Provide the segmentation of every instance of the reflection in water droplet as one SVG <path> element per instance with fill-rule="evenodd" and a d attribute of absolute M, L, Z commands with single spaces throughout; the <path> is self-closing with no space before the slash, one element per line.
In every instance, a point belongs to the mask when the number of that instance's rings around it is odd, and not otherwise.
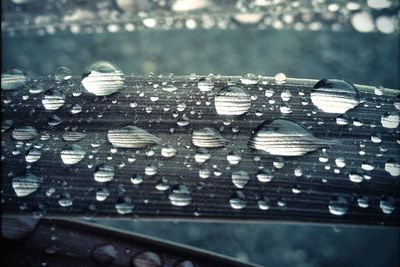
<path fill-rule="evenodd" d="M 236 191 L 231 197 L 229 201 L 230 204 L 233 209 L 241 209 L 245 208 L 246 204 L 246 202 L 244 194 L 240 191 Z"/>
<path fill-rule="evenodd" d="M 98 166 L 97 167 L 94 173 L 94 178 L 97 182 L 101 182 L 102 183 L 111 181 L 114 177 L 114 168 L 112 165 L 106 164 L 102 164 Z"/>
<path fill-rule="evenodd" d="M 188 187 L 184 185 L 178 185 L 174 187 L 173 187 L 169 195 L 169 199 L 172 205 L 179 206 L 185 206 L 189 205 L 191 201 L 191 197 L 190 192 Z"/>
<path fill-rule="evenodd" d="M 161 139 L 154 135 L 142 129 L 131 125 L 129 125 L 122 128 L 114 129 L 108 131 L 107 135 L 108 139 L 112 144 L 112 145 L 116 147 L 127 148 L 142 148 L 158 144 L 161 142 Z"/>
<path fill-rule="evenodd" d="M 103 245 L 95 248 L 94 249 L 91 254 L 92 257 L 95 262 L 101 265 L 109 265 L 113 263 L 116 258 L 118 253 L 114 247 L 115 246 L 109 245 Z"/>
<path fill-rule="evenodd" d="M 205 148 L 211 148 L 224 147 L 226 143 L 226 141 L 218 132 L 211 128 L 206 127 L 208 128 L 201 128 L 203 129 L 193 131 L 192 136 L 192 142 L 194 146 Z"/>
<path fill-rule="evenodd" d="M 300 125 L 291 121 L 283 119 L 275 119 L 271 121 L 266 121 L 257 127 L 250 139 L 249 143 L 249 147 L 259 150 L 265 151 L 272 155 L 291 156 L 300 156 L 318 149 L 324 147 L 335 144 L 336 142 L 319 139 L 314 136 L 306 129 Z"/>
<path fill-rule="evenodd" d="M 384 196 L 380 201 L 380 207 L 383 213 L 386 214 L 391 214 L 395 209 L 395 199 L 392 197 L 388 196 Z"/>
<path fill-rule="evenodd" d="M 241 115 L 245 113 L 250 109 L 251 105 L 251 100 L 249 94 L 242 88 L 238 86 L 228 86 L 223 88 L 219 91 L 215 97 L 215 106 L 216 110 L 219 115 Z"/>
<path fill-rule="evenodd" d="M 214 87 L 214 83 L 211 78 L 207 77 L 204 77 L 200 79 L 198 83 L 198 88 L 201 90 L 199 91 L 206 92 L 211 91 Z"/>
<path fill-rule="evenodd" d="M 42 177 L 37 176 L 33 173 L 27 172 L 25 175 L 17 176 L 13 178 L 12 182 L 12 186 L 15 192 L 18 197 L 22 197 L 27 196 L 37 191 L 41 184 L 43 180 Z"/>
<path fill-rule="evenodd" d="M 30 126 L 22 126 L 24 127 L 17 128 L 12 131 L 12 137 L 16 140 L 21 141 L 25 141 L 34 139 L 38 137 L 38 133 L 36 129 L 34 127 Z"/>
<path fill-rule="evenodd" d="M 143 252 L 132 258 L 131 262 L 133 266 L 138 267 L 160 267 L 162 266 L 162 262 L 160 257 L 156 254 L 155 253 L 146 251 L 147 252 Z"/>
<path fill-rule="evenodd" d="M 81 146 L 74 144 L 70 145 L 65 146 L 61 152 L 61 158 L 64 164 L 69 165 L 77 164 L 79 162 L 83 159 L 86 153 L 81 147 Z"/>
<path fill-rule="evenodd" d="M 333 197 L 329 202 L 329 210 L 331 214 L 341 216 L 346 214 L 348 209 L 348 204 L 347 200 L 343 197 L 337 196 L 338 197 Z"/>
<path fill-rule="evenodd" d="M 241 170 L 237 171 L 232 172 L 231 176 L 232 182 L 237 188 L 243 188 L 248 182 L 250 178 L 249 174 L 245 171 Z"/>
<path fill-rule="evenodd" d="M 346 81 L 338 79 L 323 79 L 315 84 L 311 93 L 311 99 L 314 105 L 323 111 L 329 113 L 339 113 L 341 114 L 355 107 L 359 104 L 359 99 L 358 90 L 350 83 Z"/>
<path fill-rule="evenodd" d="M 115 205 L 115 206 L 117 213 L 125 215 L 125 214 L 129 214 L 133 212 L 132 211 L 134 207 L 134 205 L 131 199 L 132 198 L 126 197 L 122 197 L 118 199 Z"/>
<path fill-rule="evenodd" d="M 9 69 L 11 70 L 5 72 L 1 74 L 1 90 L 5 91 L 6 90 L 13 90 L 18 89 L 26 85 L 26 83 L 31 80 L 30 79 L 29 75 L 28 75 L 22 71 L 17 69 Z"/>
<path fill-rule="evenodd" d="M 27 163 L 32 163 L 36 162 L 40 159 L 41 155 L 41 150 L 40 150 L 36 148 L 30 148 L 27 152 L 25 156 L 25 159 Z"/>
<path fill-rule="evenodd" d="M 84 71 L 82 78 L 82 84 L 88 92 L 92 93 L 98 96 L 106 96 L 114 93 L 119 91 L 123 88 L 125 79 L 124 75 L 120 69 L 114 65 L 108 62 L 103 61 L 99 61 L 88 67 Z"/>
<path fill-rule="evenodd" d="M 400 117 L 398 114 L 392 113 L 394 114 L 388 113 L 381 117 L 381 123 L 384 128 L 393 129 L 398 127 L 400 122 Z"/>
<path fill-rule="evenodd" d="M 65 102 L 65 95 L 61 92 L 58 90 L 52 89 L 45 92 L 42 99 L 42 103 L 46 110 L 56 110 L 63 106 Z"/>

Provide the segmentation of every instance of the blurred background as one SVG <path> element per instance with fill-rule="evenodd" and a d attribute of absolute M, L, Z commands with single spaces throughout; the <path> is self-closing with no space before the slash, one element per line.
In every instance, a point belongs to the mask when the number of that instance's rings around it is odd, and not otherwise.
<path fill-rule="evenodd" d="M 33 76 L 48 76 L 58 67 L 63 66 L 70 68 L 74 76 L 80 76 L 85 66 L 99 60 L 107 60 L 119 66 L 125 74 L 146 74 L 150 72 L 161 74 L 187 75 L 191 73 L 202 74 L 240 75 L 250 73 L 272 76 L 279 72 L 284 72 L 289 77 L 318 79 L 328 77 L 340 77 L 354 83 L 395 88 L 399 88 L 399 40 L 397 34 L 363 33 L 348 31 L 335 32 L 331 31 L 258 30 L 254 28 L 242 27 L 236 30 L 202 29 L 189 30 L 185 29 L 164 31 L 155 29 L 143 31 L 95 34 L 70 34 L 62 33 L 46 36 L 2 37 L 1 62 L 3 71 L 11 67 L 16 67 L 24 70 Z M 209 250 L 265 266 L 388 266 L 400 266 L 400 230 L 395 228 L 331 226 L 272 223 L 264 224 L 236 223 L 218 223 L 96 220 L 96 223 L 145 234 Z"/>

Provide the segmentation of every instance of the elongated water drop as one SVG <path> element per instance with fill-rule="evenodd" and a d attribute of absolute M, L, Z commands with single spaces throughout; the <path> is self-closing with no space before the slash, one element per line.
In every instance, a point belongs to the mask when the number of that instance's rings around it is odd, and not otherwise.
<path fill-rule="evenodd" d="M 31 80 L 30 79 L 29 75 L 20 70 L 16 69 L 11 69 L 1 74 L 1 89 L 4 90 L 13 90 L 18 89 L 26 85 L 26 83 Z"/>
<path fill-rule="evenodd" d="M 76 132 L 67 132 L 63 134 L 62 137 L 63 140 L 69 142 L 74 142 L 79 141 L 85 137 L 86 135 L 86 133 Z"/>
<path fill-rule="evenodd" d="M 300 125 L 291 121 L 284 119 L 275 119 L 271 121 L 266 121 L 257 127 L 250 139 L 249 143 L 249 147 L 259 150 L 265 151 L 272 155 L 289 156 L 300 156 L 318 149 L 324 147 L 335 144 L 334 141 L 323 140 L 314 136 L 306 129 Z"/>
<path fill-rule="evenodd" d="M 215 97 L 215 106 L 216 110 L 219 115 L 241 115 L 245 113 L 250 109 L 251 105 L 251 100 L 249 94 L 242 88 L 238 86 L 228 86 L 223 88 L 219 91 Z"/>
<path fill-rule="evenodd" d="M 211 148 L 224 147 L 226 143 L 226 141 L 218 132 L 211 128 L 206 127 L 208 128 L 201 128 L 203 129 L 193 131 L 192 136 L 192 142 L 194 146 L 205 148 Z"/>
<path fill-rule="evenodd" d="M 323 111 L 329 113 L 339 113 L 341 114 L 355 107 L 359 104 L 359 98 L 358 91 L 355 86 L 348 82 L 343 80 L 337 79 L 323 79 L 315 84 L 311 93 L 311 99 L 314 105 Z"/>
<path fill-rule="evenodd" d="M 188 187 L 184 185 L 178 185 L 174 187 L 173 187 L 170 194 L 169 195 L 169 199 L 171 203 L 172 204 L 176 206 L 185 206 L 189 205 L 191 201 L 191 197 L 190 192 Z"/>
<path fill-rule="evenodd" d="M 94 178 L 97 182 L 101 182 L 102 183 L 111 181 L 114 177 L 114 168 L 112 165 L 106 164 L 100 164 L 96 169 L 94 173 Z"/>
<path fill-rule="evenodd" d="M 107 96 L 111 94 L 115 93 L 119 91 L 123 88 L 125 80 L 124 74 L 122 72 L 118 67 L 108 62 L 104 61 L 99 61 L 88 67 L 84 71 L 82 78 L 82 84 L 88 92 L 92 93 L 98 96 Z"/>
<path fill-rule="evenodd" d="M 158 144 L 162 141 L 160 138 L 142 129 L 131 125 L 129 125 L 122 128 L 113 129 L 108 131 L 107 135 L 108 139 L 112 144 L 112 145 L 116 147 L 127 148 L 142 148 Z"/>
<path fill-rule="evenodd" d="M 38 137 L 38 133 L 36 129 L 34 127 L 30 126 L 22 126 L 24 127 L 17 128 L 12 131 L 12 137 L 16 140 L 21 141 L 25 141 L 34 139 Z"/>
<path fill-rule="evenodd" d="M 19 176 L 14 177 L 12 181 L 12 186 L 15 192 L 18 197 L 22 197 L 27 196 L 37 191 L 41 184 L 43 180 L 42 177 L 37 176 L 33 173 L 27 172 L 26 174 Z"/>
<path fill-rule="evenodd" d="M 61 158 L 64 164 L 69 165 L 77 164 L 79 162 L 85 157 L 86 153 L 82 148 L 82 147 L 76 144 L 73 144 L 65 146 L 61 152 Z"/>

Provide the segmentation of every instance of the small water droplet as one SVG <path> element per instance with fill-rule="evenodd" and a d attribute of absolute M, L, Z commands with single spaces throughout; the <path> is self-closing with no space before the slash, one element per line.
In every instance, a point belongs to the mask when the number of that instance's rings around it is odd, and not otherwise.
<path fill-rule="evenodd" d="M 267 210 L 269 209 L 271 204 L 270 205 L 270 201 L 268 197 L 264 196 L 260 198 L 257 202 L 257 203 L 259 207 L 259 209 L 263 210 Z"/>
<path fill-rule="evenodd" d="M 385 171 L 386 171 L 392 176 L 400 176 L 400 162 L 394 159 L 389 159 L 385 164 Z"/>
<path fill-rule="evenodd" d="M 114 247 L 113 245 L 103 245 L 97 247 L 92 251 L 91 255 L 94 261 L 99 264 L 104 266 L 112 264 L 116 258 L 118 253 Z"/>
<path fill-rule="evenodd" d="M 169 92 L 173 92 L 177 90 L 178 89 L 175 85 L 171 84 L 167 84 L 169 85 L 165 85 L 162 89 L 164 91 Z"/>
<path fill-rule="evenodd" d="M 275 78 L 275 82 L 278 84 L 282 84 L 286 82 L 286 75 L 283 73 L 280 73 L 276 74 L 274 78 Z"/>
<path fill-rule="evenodd" d="M 400 122 L 400 118 L 399 114 L 391 113 L 386 113 L 388 114 L 384 114 L 381 118 L 381 123 L 384 128 L 393 129 L 398 127 Z"/>
<path fill-rule="evenodd" d="M 145 168 L 145 174 L 148 176 L 152 176 L 156 174 L 158 170 L 157 171 L 157 166 L 153 164 L 149 164 L 151 165 L 147 165 Z"/>
<path fill-rule="evenodd" d="M 12 137 L 16 140 L 21 141 L 25 141 L 34 139 L 38 137 L 38 133 L 36 129 L 34 127 L 30 126 L 22 126 L 24 127 L 17 128 L 12 131 Z"/>
<path fill-rule="evenodd" d="M 211 156 L 211 155 L 208 151 L 208 150 L 202 148 L 198 150 L 194 156 L 196 162 L 200 164 L 201 164 L 207 161 Z"/>
<path fill-rule="evenodd" d="M 281 95 L 281 99 L 286 102 L 290 100 L 292 96 L 291 92 L 286 90 L 284 91 L 282 91 Z"/>
<path fill-rule="evenodd" d="M 246 204 L 246 202 L 244 194 L 240 191 L 236 191 L 231 197 L 229 201 L 230 204 L 233 209 L 241 209 L 245 208 Z"/>
<path fill-rule="evenodd" d="M 168 189 L 169 188 L 169 184 L 167 178 L 163 177 L 156 183 L 156 185 L 155 186 L 157 190 L 162 191 L 164 191 Z"/>
<path fill-rule="evenodd" d="M 388 196 L 384 196 L 380 201 L 380 207 L 383 213 L 386 214 L 391 214 L 395 209 L 395 199 L 392 197 Z"/>
<path fill-rule="evenodd" d="M 369 206 L 369 198 L 366 196 L 361 196 L 357 198 L 357 203 L 360 208 L 368 208 Z"/>
<path fill-rule="evenodd" d="M 184 185 L 177 185 L 171 189 L 171 191 L 169 195 L 169 199 L 172 205 L 179 206 L 185 206 L 189 205 L 191 201 L 191 197 L 190 192 L 188 187 Z"/>
<path fill-rule="evenodd" d="M 344 197 L 336 196 L 329 201 L 329 209 L 330 213 L 334 215 L 341 216 L 346 214 L 348 209 L 348 204 L 347 200 Z"/>
<path fill-rule="evenodd" d="M 106 188 L 103 188 L 99 189 L 96 193 L 96 200 L 101 202 L 106 200 L 109 197 L 110 193 L 108 189 Z"/>
<path fill-rule="evenodd" d="M 235 152 L 234 151 L 230 152 L 227 156 L 227 161 L 232 165 L 237 165 L 241 160 L 241 156 Z"/>
<path fill-rule="evenodd" d="M 125 215 L 125 214 L 129 214 L 133 212 L 132 211 L 134 207 L 134 205 L 130 197 L 120 197 L 117 201 L 115 205 L 115 206 L 117 213 Z"/>
<path fill-rule="evenodd" d="M 219 91 L 215 97 L 215 106 L 216 110 L 219 115 L 241 115 L 245 113 L 250 109 L 251 105 L 251 100 L 249 94 L 242 88 L 238 86 L 228 86 L 223 88 Z"/>
<path fill-rule="evenodd" d="M 66 67 L 60 67 L 56 69 L 54 73 L 54 77 L 56 81 L 56 82 L 60 83 L 64 81 L 70 80 L 72 76 L 71 70 Z"/>
<path fill-rule="evenodd" d="M 335 159 L 335 163 L 337 167 L 342 168 L 344 168 L 346 165 L 345 159 L 342 157 L 338 157 L 340 158 Z"/>
<path fill-rule="evenodd" d="M 237 188 L 243 188 L 248 182 L 250 178 L 249 174 L 246 171 L 242 170 L 238 170 L 240 171 L 236 171 L 232 172 L 231 176 L 232 182 Z"/>
<path fill-rule="evenodd" d="M 160 138 L 142 129 L 131 125 L 129 125 L 122 128 L 113 129 L 108 131 L 107 135 L 108 139 L 112 144 L 112 145 L 116 147 L 127 148 L 142 148 L 158 144 L 162 141 Z"/>
<path fill-rule="evenodd" d="M 204 148 L 211 148 L 224 147 L 226 143 L 226 141 L 218 132 L 211 128 L 206 127 L 208 128 L 201 128 L 203 129 L 193 131 L 191 140 L 192 140 L 193 145 Z"/>
<path fill-rule="evenodd" d="M 249 147 L 259 150 L 265 151 L 272 155 L 291 156 L 300 156 L 305 154 L 330 145 L 332 145 L 336 142 L 319 139 L 315 137 L 306 129 L 300 125 L 291 121 L 283 119 L 275 119 L 271 121 L 266 121 L 257 127 L 250 139 L 249 143 Z"/>
<path fill-rule="evenodd" d="M 82 148 L 82 147 L 76 144 L 71 144 L 66 146 L 65 146 L 61 152 L 61 158 L 64 164 L 69 165 L 77 164 L 79 162 L 85 157 L 86 153 Z"/>
<path fill-rule="evenodd" d="M 94 94 L 98 96 L 107 96 L 111 94 L 115 93 L 121 90 L 124 86 L 125 79 L 124 75 L 120 69 L 116 66 L 108 62 L 103 61 L 99 61 L 88 67 L 84 71 L 82 78 L 82 84 L 87 91 Z"/>
<path fill-rule="evenodd" d="M 131 180 L 131 183 L 137 185 L 137 184 L 141 184 L 143 182 L 144 178 L 142 175 L 135 175 L 133 176 L 132 176 L 130 180 Z"/>
<path fill-rule="evenodd" d="M 63 140 L 69 142 L 74 142 L 79 141 L 85 137 L 86 135 L 85 133 L 77 132 L 67 132 L 63 134 L 62 137 Z"/>
<path fill-rule="evenodd" d="M 156 254 L 155 253 L 146 251 L 147 252 L 143 252 L 132 258 L 131 262 L 133 266 L 138 267 L 160 267 L 162 266 L 162 262 L 160 257 Z"/>
<path fill-rule="evenodd" d="M 102 183 L 111 181 L 114 177 L 114 168 L 112 165 L 106 164 L 102 164 L 98 166 L 97 167 L 94 173 L 94 178 L 97 182 L 101 182 Z"/>
<path fill-rule="evenodd" d="M 198 83 L 198 88 L 201 90 L 199 91 L 206 92 L 211 91 L 214 87 L 214 83 L 210 77 L 204 77 L 200 79 Z"/>
<path fill-rule="evenodd" d="M 161 150 L 161 155 L 165 158 L 170 158 L 174 157 L 176 153 L 176 149 L 173 146 L 169 145 L 164 147 Z"/>
<path fill-rule="evenodd" d="M 250 85 L 257 84 L 258 80 L 256 75 L 251 73 L 248 73 L 246 74 L 240 78 L 241 83 L 246 85 Z"/>
<path fill-rule="evenodd" d="M 73 205 L 73 201 L 68 193 L 65 193 L 59 198 L 58 203 L 61 207 L 69 207 Z"/>
<path fill-rule="evenodd" d="M 323 79 L 315 84 L 311 93 L 311 99 L 314 105 L 323 111 L 329 113 L 338 113 L 342 114 L 355 107 L 359 104 L 359 98 L 358 91 L 354 85 L 346 81 L 338 79 Z"/>
<path fill-rule="evenodd" d="M 273 172 L 269 170 L 260 170 L 257 174 L 256 176 L 258 180 L 259 181 L 263 183 L 268 182 L 270 182 L 273 178 Z"/>
<path fill-rule="evenodd" d="M 61 92 L 58 90 L 54 89 L 50 89 L 44 93 L 42 100 L 42 103 L 46 110 L 56 110 L 63 106 L 65 102 L 65 95 Z"/>
<path fill-rule="evenodd" d="M 211 171 L 207 168 L 202 168 L 204 169 L 200 169 L 199 172 L 199 177 L 203 179 L 206 179 L 210 177 L 211 173 Z"/>
<path fill-rule="evenodd" d="M 355 183 L 359 183 L 363 181 L 364 179 L 364 177 L 360 174 L 354 171 L 353 171 L 349 173 L 349 177 L 350 181 L 354 182 Z"/>
<path fill-rule="evenodd" d="M 33 147 L 34 148 L 30 148 L 25 155 L 25 159 L 27 163 L 32 163 L 36 162 L 40 159 L 41 155 L 41 150 L 38 149 Z"/>
<path fill-rule="evenodd" d="M 82 106 L 78 104 L 74 104 L 71 108 L 71 114 L 73 115 L 78 114 L 82 112 Z"/>
<path fill-rule="evenodd" d="M 41 184 L 43 180 L 42 177 L 37 176 L 33 173 L 27 172 L 26 174 L 19 176 L 14 177 L 12 181 L 12 185 L 15 192 L 18 197 L 22 197 L 27 196 L 37 191 Z"/>

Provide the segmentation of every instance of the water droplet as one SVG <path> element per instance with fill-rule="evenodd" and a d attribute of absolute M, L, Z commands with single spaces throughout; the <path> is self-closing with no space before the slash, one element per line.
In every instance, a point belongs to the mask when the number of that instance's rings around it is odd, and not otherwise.
<path fill-rule="evenodd" d="M 251 105 L 251 100 L 249 94 L 242 88 L 238 86 L 228 86 L 223 88 L 219 91 L 215 97 L 215 106 L 216 110 L 219 115 L 241 115 L 245 113 L 250 109 Z"/>
<path fill-rule="evenodd" d="M 200 164 L 206 162 L 211 156 L 211 155 L 208 151 L 208 150 L 202 148 L 198 150 L 194 156 L 196 162 Z"/>
<path fill-rule="evenodd" d="M 282 84 L 286 82 L 286 75 L 283 73 L 280 73 L 276 74 L 274 78 L 275 78 L 275 82 L 278 84 Z"/>
<path fill-rule="evenodd" d="M 260 198 L 257 202 L 258 205 L 261 210 L 267 210 L 269 209 L 271 204 L 270 205 L 270 201 L 268 197 L 264 196 Z"/>
<path fill-rule="evenodd" d="M 348 204 L 347 200 L 344 197 L 336 196 L 329 201 L 329 209 L 330 213 L 334 215 L 341 216 L 346 214 L 348 209 Z"/>
<path fill-rule="evenodd" d="M 113 263 L 116 258 L 118 253 L 114 247 L 115 246 L 109 245 L 104 245 L 97 247 L 93 250 L 91 255 L 94 261 L 99 264 L 102 265 L 109 265 Z"/>
<path fill-rule="evenodd" d="M 366 171 L 371 171 L 375 169 L 375 167 L 372 162 L 366 161 L 365 161 L 361 164 L 361 168 Z"/>
<path fill-rule="evenodd" d="M 78 104 L 74 104 L 71 109 L 71 114 L 73 115 L 78 114 L 82 112 L 82 106 Z"/>
<path fill-rule="evenodd" d="M 36 162 L 40 159 L 41 155 L 41 150 L 40 150 L 36 148 L 30 148 L 27 152 L 25 156 L 25 159 L 27 163 L 32 163 Z"/>
<path fill-rule="evenodd" d="M 323 79 L 315 84 L 311 93 L 311 99 L 314 105 L 323 111 L 329 113 L 339 113 L 341 114 L 355 107 L 359 104 L 359 98 L 358 91 L 355 86 L 348 82 L 343 80 L 337 79 Z"/>
<path fill-rule="evenodd" d="M 1 89 L 4 90 L 13 90 L 18 89 L 26 85 L 26 83 L 31 80 L 30 79 L 29 75 L 20 70 L 16 69 L 11 69 L 1 74 Z"/>
<path fill-rule="evenodd" d="M 245 208 L 246 204 L 246 202 L 244 194 L 240 191 L 236 191 L 231 197 L 229 201 L 230 204 L 233 209 L 241 209 Z"/>
<path fill-rule="evenodd" d="M 338 157 L 340 158 L 335 159 L 335 163 L 337 167 L 342 168 L 344 168 L 346 165 L 345 159 L 342 157 Z"/>
<path fill-rule="evenodd" d="M 115 206 L 117 213 L 125 215 L 125 214 L 129 214 L 133 212 L 132 211 L 134 207 L 134 205 L 131 199 L 132 198 L 126 197 L 122 197 L 118 199 L 115 205 Z"/>
<path fill-rule="evenodd" d="M 250 178 L 249 174 L 246 171 L 242 170 L 238 170 L 240 171 L 236 171 L 232 172 L 231 176 L 232 182 L 237 188 L 244 188 L 244 187 L 248 182 Z"/>
<path fill-rule="evenodd" d="M 94 173 L 94 178 L 97 182 L 101 182 L 102 183 L 111 181 L 114 177 L 114 168 L 112 165 L 106 164 L 102 164 L 98 166 L 97 167 Z"/>
<path fill-rule="evenodd" d="M 176 149 L 173 146 L 169 145 L 164 147 L 161 150 L 161 155 L 166 158 L 170 158 L 174 157 L 176 153 Z"/>
<path fill-rule="evenodd" d="M 179 206 L 185 206 L 189 205 L 191 201 L 191 197 L 190 192 L 188 187 L 184 185 L 178 185 L 174 187 L 173 187 L 169 195 L 169 199 L 172 205 Z"/>
<path fill-rule="evenodd" d="M 131 125 L 129 125 L 122 128 L 113 129 L 108 131 L 107 135 L 108 139 L 112 144 L 112 145 L 116 147 L 127 148 L 142 148 L 158 144 L 162 141 L 160 138 L 142 129 Z"/>
<path fill-rule="evenodd" d="M 273 172 L 268 170 L 260 170 L 257 174 L 256 176 L 258 180 L 259 181 L 263 183 L 268 182 L 270 182 L 273 178 Z"/>
<path fill-rule="evenodd" d="M 13 188 L 15 192 L 18 197 L 22 197 L 27 196 L 37 191 L 41 184 L 43 180 L 41 177 L 37 176 L 33 173 L 27 172 L 25 175 L 17 176 L 13 178 L 12 183 Z"/>
<path fill-rule="evenodd" d="M 211 91 L 214 87 L 214 83 L 210 77 L 204 77 L 200 79 L 198 83 L 198 88 L 201 90 L 199 91 L 206 92 Z"/>
<path fill-rule="evenodd" d="M 286 102 L 290 100 L 292 96 L 291 92 L 286 90 L 284 91 L 282 91 L 281 95 L 281 99 Z"/>
<path fill-rule="evenodd" d="M 235 152 L 234 151 L 230 152 L 227 156 L 227 161 L 232 165 L 237 165 L 241 160 L 241 156 Z"/>
<path fill-rule="evenodd" d="M 386 214 L 391 214 L 395 209 L 395 201 L 393 197 L 388 196 L 384 196 L 380 201 L 380 207 L 383 213 Z"/>
<path fill-rule="evenodd" d="M 11 120 L 2 120 L 1 125 L 1 133 L 2 133 L 8 130 L 12 127 L 13 123 L 13 121 Z"/>
<path fill-rule="evenodd" d="M 211 173 L 211 171 L 207 168 L 202 168 L 204 169 L 200 169 L 199 172 L 199 177 L 203 179 L 206 179 L 210 177 Z"/>
<path fill-rule="evenodd" d="M 385 114 L 381 117 L 381 123 L 384 128 L 386 128 L 393 129 L 398 127 L 400 122 L 400 117 L 398 114 L 394 114 L 389 113 Z"/>
<path fill-rule="evenodd" d="M 100 201 L 105 201 L 110 195 L 110 193 L 108 189 L 106 188 L 103 188 L 99 189 L 96 193 L 96 200 L 102 202 Z"/>
<path fill-rule="evenodd" d="M 272 155 L 291 156 L 300 156 L 324 147 L 335 144 L 335 141 L 329 141 L 320 139 L 315 137 L 306 129 L 300 125 L 291 121 L 283 119 L 276 119 L 266 121 L 257 127 L 250 139 L 249 143 L 249 147 L 259 150 L 265 151 Z"/>
<path fill-rule="evenodd" d="M 62 137 L 63 140 L 69 142 L 75 142 L 80 140 L 84 138 L 86 135 L 85 133 L 75 132 L 67 132 L 63 134 Z"/>
<path fill-rule="evenodd" d="M 169 188 L 169 184 L 167 178 L 163 177 L 156 183 L 156 185 L 155 186 L 157 190 L 162 191 L 164 191 L 168 189 Z"/>
<path fill-rule="evenodd" d="M 354 182 L 355 183 L 359 183 L 363 181 L 364 179 L 364 177 L 356 172 L 354 171 L 353 171 L 349 173 L 349 177 L 350 181 Z"/>
<path fill-rule="evenodd" d="M 137 184 L 135 185 L 140 184 L 143 182 L 144 178 L 142 175 L 135 175 L 131 177 L 131 183 L 133 184 Z"/>
<path fill-rule="evenodd" d="M 392 176 L 400 176 L 400 162 L 394 159 L 389 159 L 385 164 L 385 171 L 386 171 Z"/>
<path fill-rule="evenodd" d="M 69 207 L 73 205 L 73 201 L 68 193 L 65 193 L 59 198 L 58 203 L 61 207 Z"/>
<path fill-rule="evenodd" d="M 357 203 L 359 207 L 364 208 L 368 208 L 369 206 L 369 198 L 366 196 L 361 196 L 357 198 Z"/>
<path fill-rule="evenodd" d="M 164 91 L 169 92 L 173 92 L 177 90 L 178 89 L 175 85 L 171 84 L 169 84 L 165 86 L 161 89 Z"/>
<path fill-rule="evenodd" d="M 124 75 L 120 69 L 116 66 L 108 62 L 103 61 L 99 61 L 88 67 L 84 71 L 82 78 L 82 84 L 88 92 L 92 93 L 98 96 L 107 96 L 114 93 L 119 91 L 123 88 L 125 79 Z"/>
<path fill-rule="evenodd" d="M 64 81 L 70 80 L 72 76 L 71 70 L 66 67 L 60 67 L 56 69 L 54 73 L 54 77 L 56 81 L 56 82 L 60 83 Z"/>
<path fill-rule="evenodd" d="M 58 90 L 52 89 L 45 92 L 42 99 L 42 103 L 46 110 L 56 110 L 63 106 L 65 102 L 65 95 L 61 92 Z"/>
<path fill-rule="evenodd" d="M 250 85 L 257 84 L 258 80 L 256 75 L 251 73 L 248 73 L 246 74 L 242 77 L 240 79 L 241 83 L 246 85 Z"/>
<path fill-rule="evenodd" d="M 156 174 L 157 172 L 157 166 L 153 164 L 149 164 L 151 165 L 147 165 L 145 168 L 145 174 L 149 176 L 152 176 Z"/>
<path fill-rule="evenodd" d="M 61 158 L 64 164 L 69 165 L 77 164 L 79 162 L 85 157 L 86 153 L 79 145 L 75 144 L 73 144 L 65 146 L 61 152 Z"/>
<path fill-rule="evenodd" d="M 143 252 L 132 258 L 131 262 L 133 266 L 138 267 L 160 267 L 162 266 L 162 262 L 160 257 L 156 254 L 155 253 L 146 251 L 147 252 Z"/>
<path fill-rule="evenodd" d="M 363 12 L 365 11 L 361 12 L 358 12 L 354 14 L 353 15 L 351 18 L 351 23 L 355 30 L 359 31 L 357 32 L 362 32 L 364 33 L 373 31 L 375 27 L 374 24 L 373 19 L 369 12 Z"/>
<path fill-rule="evenodd" d="M 203 129 L 193 131 L 191 140 L 192 140 L 193 145 L 204 148 L 211 148 L 224 147 L 226 143 L 226 141 L 218 132 L 211 128 L 206 127 L 208 128 L 201 128 Z"/>
<path fill-rule="evenodd" d="M 182 262 L 181 262 L 174 267 L 195 267 L 195 265 L 190 261 L 186 260 Z"/>
<path fill-rule="evenodd" d="M 48 119 L 47 124 L 48 122 L 48 125 L 52 126 L 56 126 L 62 123 L 63 121 L 58 115 L 54 114 L 52 114 Z"/>
<path fill-rule="evenodd" d="M 30 126 L 22 126 L 24 127 L 17 128 L 12 131 L 12 137 L 16 140 L 21 141 L 25 141 L 34 139 L 38 137 L 38 133 L 36 129 L 34 127 Z"/>

